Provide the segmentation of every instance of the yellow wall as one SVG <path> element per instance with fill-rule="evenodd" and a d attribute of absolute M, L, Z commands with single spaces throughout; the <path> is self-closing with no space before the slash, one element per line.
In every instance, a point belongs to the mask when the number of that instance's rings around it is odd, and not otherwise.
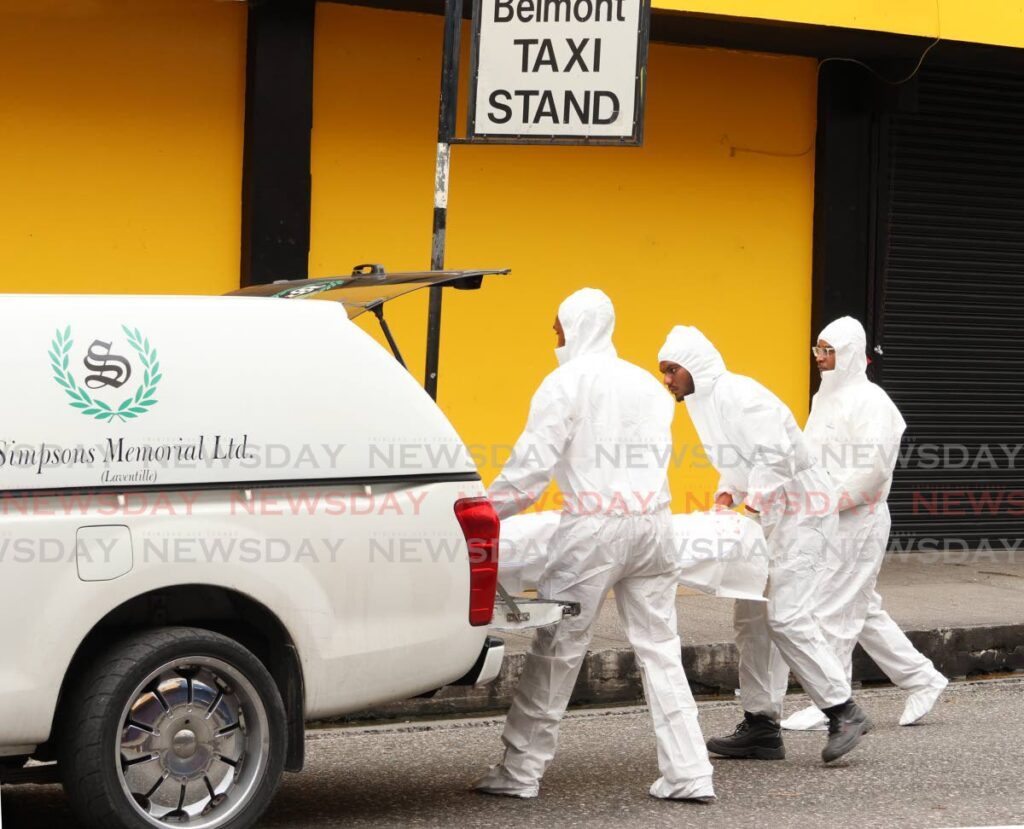
<path fill-rule="evenodd" d="M 245 7 L 241 4 L 203 0 L 0 0 L 0 291 L 220 293 L 238 286 L 245 56 Z"/>
<path fill-rule="evenodd" d="M 997 0 L 981 3 L 976 0 L 769 0 L 653 0 L 654 8 L 852 28 L 921 36 L 1016 47 L 1024 47 L 1024 4 L 1016 0 Z"/>
<path fill-rule="evenodd" d="M 513 276 L 493 280 L 478 292 L 446 292 L 439 401 L 470 445 L 498 447 L 484 452 L 484 479 L 490 481 L 524 422 L 530 396 L 543 376 L 554 367 L 552 323 L 561 298 L 585 284 L 606 289 L 618 307 L 617 343 L 621 356 L 653 370 L 661 341 L 673 323 L 699 324 L 719 346 L 732 369 L 760 378 L 790 404 L 801 420 L 807 405 L 815 92 L 815 66 L 811 60 L 653 45 L 650 56 L 645 148 L 547 148 L 458 146 L 453 149 L 448 256 L 449 267 L 509 266 Z M 425 268 L 429 258 L 442 18 L 335 5 L 318 6 L 315 77 L 311 275 L 345 273 L 355 262 L 380 261 L 391 270 Z M 425 300 L 409 299 L 387 311 L 416 374 L 422 375 Z M 715 482 L 711 475 L 683 469 L 673 473 L 676 510 L 685 509 L 687 490 L 703 495 Z M 684 410 L 678 411 L 676 441 L 689 444 L 695 439 Z"/>
<path fill-rule="evenodd" d="M 515 275 L 477 292 L 446 292 L 440 402 L 480 457 L 487 481 L 493 476 L 522 425 L 531 393 L 554 364 L 551 326 L 559 300 L 583 284 L 605 288 L 618 306 L 618 345 L 623 357 L 653 369 L 657 349 L 672 323 L 697 323 L 718 343 L 731 367 L 764 380 L 802 416 L 807 406 L 807 350 L 810 285 L 815 69 L 811 60 L 653 45 L 644 149 L 593 148 L 454 147 L 448 264 L 454 267 L 511 266 Z M 0 0 L 0 150 L 5 198 L 0 201 L 0 290 L 218 293 L 238 286 L 246 9 L 240 4 L 190 0 Z M 426 267 L 429 255 L 441 18 L 321 3 L 317 13 L 311 276 L 344 273 L 356 262 L 381 261 L 391 270 Z M 422 373 L 426 297 L 401 302 L 388 313 L 415 370 Z M 701 499 L 714 480 L 684 467 L 672 476 L 680 510 L 690 489 Z M 681 445 L 694 441 L 685 412 L 679 411 L 676 436 Z"/>

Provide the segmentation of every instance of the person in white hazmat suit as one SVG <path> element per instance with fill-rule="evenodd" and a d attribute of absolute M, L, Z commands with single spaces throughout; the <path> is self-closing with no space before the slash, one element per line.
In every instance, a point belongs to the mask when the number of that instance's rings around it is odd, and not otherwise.
<path fill-rule="evenodd" d="M 774 760 L 786 757 L 780 725 L 785 690 L 772 681 L 771 660 L 773 643 L 811 698 L 829 719 L 829 737 L 821 757 L 828 763 L 852 750 L 873 725 L 851 696 L 851 687 L 842 664 L 827 643 L 813 613 L 816 587 L 824 566 L 826 536 L 834 531 L 836 522 L 828 477 L 814 462 L 791 412 L 773 393 L 752 379 L 728 371 L 718 351 L 697 328 L 676 325 L 657 356 L 665 384 L 678 401 L 684 402 L 710 460 L 722 476 L 716 491 L 716 504 L 726 508 L 742 504 L 759 513 L 768 546 L 769 576 L 765 602 L 735 601 L 734 622 L 739 659 L 740 699 L 745 716 L 732 735 L 708 740 L 708 751 L 722 756 Z"/>
<path fill-rule="evenodd" d="M 813 350 L 822 381 L 803 432 L 811 449 L 829 473 L 835 489 L 839 511 L 838 530 L 831 547 L 827 571 L 819 590 L 815 613 L 828 640 L 851 676 L 853 650 L 857 641 L 898 687 L 910 692 L 899 724 L 908 725 L 918 721 L 929 712 L 949 681 L 913 645 L 882 607 L 876 584 L 889 536 L 891 520 L 886 500 L 890 490 L 901 439 L 906 425 L 899 411 L 885 391 L 867 378 L 866 336 L 862 324 L 850 317 L 843 317 L 826 326 Z M 812 705 L 783 721 L 783 728 L 790 730 L 820 730 L 827 721 L 819 709 Z M 789 677 L 784 665 L 778 662 L 779 682 L 784 685 Z"/>
<path fill-rule="evenodd" d="M 525 798 L 537 797 L 542 776 L 555 753 L 558 729 L 592 636 L 592 630 L 609 590 L 613 588 L 624 630 L 634 650 L 654 723 L 660 776 L 649 790 L 654 797 L 707 803 L 714 801 L 713 772 L 698 723 L 698 712 L 682 666 L 676 615 L 677 574 L 670 533 L 670 494 L 666 477 L 671 448 L 672 401 L 649 372 L 618 358 L 612 340 L 615 316 L 611 300 L 600 290 L 582 289 L 569 296 L 559 307 L 555 327 L 560 341 L 556 353 L 560 366 L 545 378 L 532 399 L 526 427 L 488 494 L 502 520 L 522 511 L 538 499 L 554 476 L 566 503 L 550 545 L 550 557 L 537 589 L 540 597 L 580 603 L 581 613 L 537 632 L 515 692 L 503 733 L 504 757 L 472 786 L 481 792 Z"/>

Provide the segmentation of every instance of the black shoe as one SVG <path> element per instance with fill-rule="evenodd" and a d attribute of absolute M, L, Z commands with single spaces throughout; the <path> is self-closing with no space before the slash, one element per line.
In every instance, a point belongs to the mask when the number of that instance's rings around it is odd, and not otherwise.
<path fill-rule="evenodd" d="M 822 753 L 822 758 L 825 763 L 832 762 L 852 750 L 873 727 L 873 723 L 856 703 L 852 699 L 846 703 L 823 710 L 829 721 L 829 735 L 827 744 Z"/>
<path fill-rule="evenodd" d="M 706 744 L 709 752 L 725 757 L 738 758 L 751 758 L 765 760 L 781 760 L 785 758 L 785 753 L 780 724 L 769 716 L 751 714 L 744 711 L 744 719 L 736 728 L 732 735 L 709 739 Z"/>

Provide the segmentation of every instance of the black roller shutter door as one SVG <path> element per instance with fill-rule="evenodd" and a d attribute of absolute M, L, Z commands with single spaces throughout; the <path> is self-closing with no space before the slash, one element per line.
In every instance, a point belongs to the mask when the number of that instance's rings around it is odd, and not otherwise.
<path fill-rule="evenodd" d="M 876 330 L 884 347 L 880 379 L 905 416 L 909 427 L 890 500 L 894 549 L 932 549 L 938 544 L 954 549 L 1013 546 L 1024 536 L 1024 449 L 1024 374 L 1024 74 L 935 69 L 920 74 L 917 112 L 888 118 L 888 157 L 880 183 L 881 291 L 876 304 Z"/>

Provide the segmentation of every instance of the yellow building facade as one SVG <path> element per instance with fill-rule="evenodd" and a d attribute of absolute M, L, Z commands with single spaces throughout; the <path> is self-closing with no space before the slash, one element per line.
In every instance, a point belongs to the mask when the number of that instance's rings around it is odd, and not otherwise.
<path fill-rule="evenodd" d="M 199 0 L 140 2 L 77 0 L 42 2 L 0 0 L 0 154 L 4 197 L 0 201 L 0 291 L 221 293 L 237 287 L 246 45 L 246 12 L 240 5 Z"/>
<path fill-rule="evenodd" d="M 601 287 L 612 297 L 617 309 L 617 346 L 622 357 L 656 371 L 656 353 L 671 325 L 683 322 L 702 326 L 736 370 L 760 376 L 798 411 L 806 411 L 816 66 L 812 60 L 653 45 L 644 148 L 454 146 L 446 263 L 453 267 L 511 267 L 512 276 L 488 280 L 481 291 L 445 293 L 439 401 L 479 457 L 486 480 L 494 474 L 525 421 L 530 396 L 546 373 L 555 368 L 553 322 L 560 300 L 579 286 Z M 358 262 L 381 261 L 390 269 L 418 269 L 429 261 L 441 18 L 334 5 L 318 9 L 314 99 L 311 275 L 335 274 Z M 411 366 L 422 367 L 427 299 L 423 297 L 387 311 Z M 701 498 L 714 483 L 682 461 L 672 481 L 678 500 L 694 488 Z M 692 444 L 687 417 L 678 417 L 680 444 Z M 386 69 L 375 59 L 382 39 L 390 43 Z M 351 83 L 363 66 L 370 76 L 365 84 Z M 351 112 L 362 113 L 365 126 L 351 123 Z M 331 48 L 351 37 L 348 49 Z"/>
<path fill-rule="evenodd" d="M 617 304 L 617 346 L 622 356 L 654 371 L 658 347 L 672 324 L 698 324 L 720 348 L 730 368 L 765 382 L 803 419 L 808 408 L 818 62 L 816 58 L 653 42 L 650 52 L 645 141 L 643 148 L 454 146 L 447 254 L 448 267 L 511 267 L 511 277 L 490 279 L 479 292 L 445 292 L 439 402 L 473 448 L 486 481 L 496 473 L 525 419 L 531 393 L 554 364 L 552 324 L 559 301 L 579 286 L 601 287 Z M 239 286 L 247 15 L 245 5 L 208 0 L 70 0 L 59 2 L 0 1 L 0 141 L 5 197 L 0 203 L 0 291 L 223 293 Z M 320 2 L 316 7 L 308 276 L 344 275 L 358 262 L 380 262 L 393 272 L 428 266 L 443 17 L 436 14 Z M 949 0 L 895 4 L 662 0 L 658 9 L 962 39 L 1007 46 L 1024 46 L 1024 13 L 994 3 L 988 12 Z M 715 478 L 687 455 L 695 437 L 682 411 L 675 426 L 679 451 L 672 475 L 676 511 L 706 505 Z M 427 300 L 419 296 L 387 312 L 413 371 L 422 366 Z"/>

